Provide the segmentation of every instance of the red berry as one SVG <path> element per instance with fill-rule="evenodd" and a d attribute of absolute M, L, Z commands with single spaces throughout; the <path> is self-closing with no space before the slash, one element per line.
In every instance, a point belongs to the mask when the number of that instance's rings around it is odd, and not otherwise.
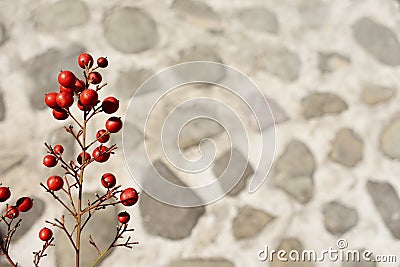
<path fill-rule="evenodd" d="M 58 76 L 58 80 L 59 84 L 65 87 L 70 88 L 74 86 L 76 81 L 76 78 L 74 74 L 70 71 L 66 70 L 67 71 L 61 71 Z"/>
<path fill-rule="evenodd" d="M 104 175 L 103 173 L 101 180 L 101 184 L 106 188 L 111 188 L 115 186 L 116 184 L 116 180 L 115 176 L 111 173 L 105 173 Z"/>
<path fill-rule="evenodd" d="M 0 187 L 0 202 L 4 202 L 10 198 L 11 194 L 11 192 L 9 188 L 7 187 Z"/>
<path fill-rule="evenodd" d="M 93 71 L 95 72 L 90 72 L 88 76 L 88 80 L 93 84 L 97 84 L 101 83 L 102 79 L 102 77 L 100 73 Z"/>
<path fill-rule="evenodd" d="M 122 211 L 124 212 L 120 212 L 118 215 L 118 221 L 123 224 L 125 224 L 129 222 L 130 218 L 129 212 L 128 214 L 126 211 Z"/>
<path fill-rule="evenodd" d="M 111 133 L 116 133 L 122 129 L 123 124 L 120 118 L 116 117 L 110 117 L 106 122 L 105 126 L 107 130 Z"/>
<path fill-rule="evenodd" d="M 57 160 L 55 156 L 51 155 L 46 155 L 43 159 L 43 164 L 47 167 L 53 167 L 57 165 Z"/>
<path fill-rule="evenodd" d="M 121 203 L 125 206 L 131 206 L 135 204 L 138 200 L 138 192 L 133 188 L 127 188 L 121 192 L 120 199 Z"/>
<path fill-rule="evenodd" d="M 33 206 L 33 200 L 31 198 L 27 197 L 22 197 L 17 200 L 16 205 L 19 211 L 22 212 L 26 212 L 30 210 Z"/>
<path fill-rule="evenodd" d="M 59 107 L 64 108 L 68 108 L 73 105 L 74 99 L 74 98 L 72 94 L 64 92 L 61 92 L 57 94 L 57 96 L 56 100 Z"/>
<path fill-rule="evenodd" d="M 89 153 L 85 152 L 85 153 L 82 152 L 78 155 L 77 160 L 79 164 L 83 164 L 83 158 L 85 159 L 85 163 L 86 162 L 91 159 L 91 157 Z"/>
<path fill-rule="evenodd" d="M 76 92 L 81 92 L 85 89 L 86 85 L 85 87 L 85 82 L 83 80 L 77 79 L 75 83 L 75 87 L 74 87 Z"/>
<path fill-rule="evenodd" d="M 54 191 L 58 191 L 59 190 L 63 187 L 64 183 L 63 179 L 59 176 L 50 176 L 47 180 L 47 186 L 50 190 Z"/>
<path fill-rule="evenodd" d="M 84 111 L 88 111 L 93 107 L 88 106 L 84 106 L 80 101 L 81 100 L 78 100 L 77 105 L 80 110 Z"/>
<path fill-rule="evenodd" d="M 14 206 L 8 206 L 6 210 L 5 216 L 10 219 L 13 219 L 18 217 L 19 215 L 19 210 Z"/>
<path fill-rule="evenodd" d="M 69 94 L 73 95 L 74 93 L 74 89 L 72 88 L 65 87 L 61 85 L 60 84 L 59 90 L 60 88 L 60 92 Z"/>
<path fill-rule="evenodd" d="M 57 96 L 57 93 L 55 92 L 51 92 L 46 94 L 44 100 L 46 105 L 51 108 L 55 108 L 58 107 L 56 100 Z"/>
<path fill-rule="evenodd" d="M 58 108 L 54 108 L 52 112 L 54 118 L 58 120 L 66 120 L 69 116 L 68 112 L 65 110 L 61 108 L 57 107 Z"/>
<path fill-rule="evenodd" d="M 63 153 L 64 151 L 64 149 L 62 145 L 58 144 L 54 146 L 53 150 L 55 154 L 59 155 Z"/>
<path fill-rule="evenodd" d="M 102 108 L 105 113 L 110 114 L 111 114 L 117 111 L 119 107 L 119 101 L 114 97 L 108 97 L 104 99 L 102 103 Z"/>
<path fill-rule="evenodd" d="M 95 161 L 100 162 L 102 163 L 107 161 L 109 159 L 110 155 L 110 153 L 106 153 L 106 151 L 109 149 L 105 146 L 102 145 L 96 148 L 95 148 L 92 154 L 92 155 L 95 160 Z"/>
<path fill-rule="evenodd" d="M 89 68 L 91 68 L 93 64 L 93 59 L 91 55 L 87 53 L 83 53 L 78 56 L 78 62 L 79 66 L 83 69 L 85 69 L 86 65 Z"/>
<path fill-rule="evenodd" d="M 97 103 L 98 99 L 98 95 L 96 91 L 92 89 L 84 89 L 80 95 L 80 102 L 85 106 L 89 107 L 93 107 Z"/>
<path fill-rule="evenodd" d="M 52 230 L 48 228 L 45 227 L 41 229 L 39 233 L 39 238 L 43 241 L 48 241 L 52 238 L 53 234 Z"/>
<path fill-rule="evenodd" d="M 96 134 L 96 139 L 101 143 L 105 143 L 110 139 L 110 135 L 106 130 L 103 129 L 99 130 Z"/>
<path fill-rule="evenodd" d="M 103 57 L 99 57 L 97 60 L 97 64 L 100 68 L 104 68 L 108 66 L 108 62 L 107 58 Z"/>

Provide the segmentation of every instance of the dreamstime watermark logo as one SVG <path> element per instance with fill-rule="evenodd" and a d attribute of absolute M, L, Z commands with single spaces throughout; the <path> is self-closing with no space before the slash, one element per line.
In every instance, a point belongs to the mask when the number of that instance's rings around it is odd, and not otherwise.
<path fill-rule="evenodd" d="M 295 262 L 324 262 L 328 261 L 335 262 L 369 262 L 392 263 L 396 263 L 398 259 L 396 255 L 376 255 L 369 250 L 356 250 L 348 249 L 348 242 L 344 239 L 339 239 L 336 244 L 337 248 L 331 248 L 318 252 L 315 250 L 301 250 L 303 251 L 293 250 L 287 251 L 282 249 L 278 250 L 270 250 L 267 245 L 263 250 L 258 251 L 258 260 L 264 262 L 270 262 L 277 261 L 286 262 L 290 261 Z"/>
<path fill-rule="evenodd" d="M 163 121 L 158 121 L 162 131 L 154 133 L 160 137 L 160 149 L 169 168 L 174 168 L 183 173 L 194 174 L 205 172 L 214 163 L 216 156 L 216 146 L 213 140 L 206 138 L 199 143 L 200 157 L 194 160 L 185 158 L 179 145 L 179 138 L 186 126 L 198 120 L 209 120 L 223 128 L 229 139 L 231 151 L 231 157 L 224 172 L 214 181 L 194 186 L 185 186 L 174 182 L 155 166 L 154 161 L 149 154 L 149 145 L 146 138 L 149 134 L 147 124 L 150 118 L 157 114 L 157 105 L 175 90 L 183 86 L 198 84 L 207 84 L 215 86 L 234 96 L 247 106 L 251 112 L 253 120 L 259 128 L 258 135 L 257 152 L 251 152 L 254 173 L 248 188 L 248 193 L 254 193 L 261 185 L 266 178 L 272 163 L 275 147 L 275 132 L 272 113 L 266 98 L 261 91 L 249 78 L 239 71 L 229 66 L 215 62 L 195 61 L 176 65 L 165 69 L 146 80 L 132 97 L 125 116 L 125 122 L 130 121 L 137 125 L 144 134 L 140 137 L 128 127 L 124 127 L 123 138 L 124 155 L 130 172 L 134 179 L 145 192 L 154 198 L 169 205 L 184 207 L 194 207 L 203 205 L 216 201 L 228 193 L 240 180 L 245 172 L 249 162 L 250 150 L 253 141 L 249 136 L 246 125 L 241 119 L 239 112 L 231 102 L 218 99 L 214 99 L 211 95 L 201 96 L 193 96 L 176 105 Z M 232 151 L 238 147 L 247 160 L 234 161 Z M 130 138 L 141 138 L 139 146 L 134 149 L 128 146 Z M 257 108 L 252 108 L 255 96 L 257 100 Z M 266 135 L 264 129 L 270 129 Z M 234 172 L 228 171 L 234 167 Z M 222 189 L 221 184 L 225 185 Z"/>

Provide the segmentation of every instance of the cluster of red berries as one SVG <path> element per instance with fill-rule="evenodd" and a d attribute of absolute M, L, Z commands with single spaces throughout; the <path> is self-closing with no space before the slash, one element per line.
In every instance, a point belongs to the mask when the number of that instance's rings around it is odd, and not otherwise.
<path fill-rule="evenodd" d="M 85 81 L 76 77 L 75 74 L 68 70 L 61 71 L 58 76 L 58 81 L 60 85 L 59 92 L 51 92 L 45 95 L 44 101 L 48 107 L 52 109 L 53 117 L 58 120 L 64 120 L 71 116 L 70 109 L 76 100 L 77 107 L 87 115 L 91 110 L 94 112 L 103 112 L 107 114 L 114 114 L 119 108 L 119 100 L 112 96 L 107 97 L 100 102 L 98 92 L 104 85 L 99 85 L 103 79 L 100 73 L 94 70 L 100 68 L 104 68 L 108 66 L 108 60 L 104 57 L 97 58 L 97 66 L 92 69 L 94 61 L 92 56 L 86 52 L 78 56 L 78 65 L 85 70 Z M 92 159 L 97 162 L 106 162 L 110 157 L 111 153 L 109 148 L 105 145 L 110 139 L 110 134 L 119 132 L 123 128 L 123 123 L 119 117 L 111 116 L 105 123 L 105 129 L 101 129 L 96 132 L 95 141 L 101 144 L 94 148 L 91 154 L 84 150 L 76 158 L 77 162 L 82 165 L 88 162 Z M 55 167 L 61 159 L 64 149 L 63 145 L 57 144 L 52 148 L 52 152 L 44 156 L 43 163 L 47 168 Z M 125 188 L 120 194 L 119 199 L 121 204 L 125 206 L 131 206 L 137 203 L 138 199 L 138 192 L 133 188 Z M 54 191 L 62 190 L 64 186 L 64 179 L 57 175 L 53 175 L 47 178 L 47 186 L 49 190 Z M 116 187 L 116 177 L 111 173 L 104 173 L 100 181 L 103 187 L 109 190 Z M 43 228 L 40 232 L 39 236 L 43 241 L 47 241 L 52 238 L 52 234 L 51 230 L 47 228 Z M 123 212 L 118 213 L 118 221 L 123 224 L 129 223 L 130 218 L 129 213 Z M 96 85 L 95 89 L 90 88 L 91 85 Z"/>
<path fill-rule="evenodd" d="M 33 201 L 31 198 L 27 197 L 20 197 L 17 201 L 15 205 L 8 205 L 5 212 L 4 216 L 10 219 L 14 219 L 18 217 L 21 211 L 22 212 L 26 212 L 30 210 L 33 206 Z M 4 202 L 8 200 L 11 196 L 11 192 L 9 188 L 7 187 L 1 186 L 0 189 L 0 202 Z"/>

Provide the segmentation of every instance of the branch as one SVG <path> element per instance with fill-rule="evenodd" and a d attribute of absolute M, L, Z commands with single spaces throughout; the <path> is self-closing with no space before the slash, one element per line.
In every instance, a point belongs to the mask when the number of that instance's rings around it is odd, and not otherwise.
<path fill-rule="evenodd" d="M 78 250 L 75 243 L 72 238 L 72 234 L 71 232 L 70 234 L 65 226 L 65 221 L 64 214 L 61 218 L 61 221 L 55 218 L 55 222 L 53 222 L 46 220 L 45 222 L 55 227 L 59 228 L 64 231 L 73 247 L 76 252 Z"/>
<path fill-rule="evenodd" d="M 46 249 L 50 247 L 55 245 L 51 243 L 54 241 L 54 237 L 53 237 L 43 245 L 42 249 L 37 252 L 33 252 L 34 256 L 34 258 L 33 262 L 35 267 L 39 267 L 39 263 L 42 258 L 47 256 L 47 254 L 45 254 Z"/>
<path fill-rule="evenodd" d="M 79 131 L 76 135 L 73 129 L 73 126 L 71 125 L 69 125 L 69 127 L 64 126 L 64 129 L 74 137 L 74 138 L 82 149 L 84 149 L 84 146 L 79 138 L 81 131 Z M 82 129 L 83 129 L 82 125 L 81 128 Z"/>
<path fill-rule="evenodd" d="M 97 251 L 99 257 L 101 254 L 101 253 L 97 245 L 93 239 L 91 234 L 90 236 L 89 234 L 89 242 Z"/>
<path fill-rule="evenodd" d="M 139 243 L 137 242 L 130 242 L 130 237 L 128 237 L 126 241 L 122 243 L 117 243 L 118 240 L 122 238 L 124 233 L 134 231 L 134 229 L 128 229 L 128 228 L 127 224 L 122 224 L 117 227 L 116 235 L 114 239 L 110 245 L 102 252 L 92 264 L 91 267 L 93 267 L 100 263 L 102 259 L 106 256 L 111 249 L 117 247 L 125 247 L 131 249 L 134 247 L 131 245 L 135 245 Z"/>
<path fill-rule="evenodd" d="M 1 239 L 0 246 L 1 254 L 4 255 L 7 260 L 10 264 L 12 266 L 16 266 L 19 264 L 15 262 L 14 262 L 9 254 L 9 248 L 12 238 L 18 227 L 19 227 L 22 220 L 20 218 L 17 223 L 12 227 L 13 219 L 11 219 L 9 223 L 4 215 L 0 217 L 2 222 L 3 221 L 7 226 L 7 232 L 4 236 L 2 241 Z"/>
<path fill-rule="evenodd" d="M 63 203 L 65 202 L 61 200 L 54 192 L 49 189 L 42 183 L 39 184 L 49 193 L 53 196 L 53 198 L 57 200 L 72 216 L 76 217 L 78 215 L 68 207 L 67 204 Z"/>
<path fill-rule="evenodd" d="M 69 110 L 70 109 L 65 109 L 68 114 L 77 124 L 81 129 L 83 128 L 82 124 L 75 118 Z"/>

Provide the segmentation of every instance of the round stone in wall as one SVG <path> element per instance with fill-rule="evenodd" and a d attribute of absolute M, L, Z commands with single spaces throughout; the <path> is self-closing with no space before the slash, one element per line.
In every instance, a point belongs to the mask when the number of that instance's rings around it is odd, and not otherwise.
<path fill-rule="evenodd" d="M 356 209 L 346 206 L 336 201 L 332 201 L 324 205 L 323 211 L 324 219 L 324 225 L 327 231 L 335 235 L 341 236 L 342 235 L 351 229 L 356 225 L 358 221 L 358 217 Z"/>
<path fill-rule="evenodd" d="M 335 138 L 333 142 L 331 151 L 329 155 L 331 160 L 346 166 L 349 167 L 354 167 L 358 162 L 362 160 L 363 154 L 364 145 L 361 137 L 357 134 L 351 129 L 344 128 L 339 130 L 336 134 Z"/>
<path fill-rule="evenodd" d="M 353 33 L 354 38 L 363 49 L 369 54 L 377 60 L 382 63 L 386 65 L 392 66 L 396 66 L 400 65 L 400 44 L 398 39 L 395 33 L 391 29 L 384 25 L 372 19 L 367 17 L 363 17 L 356 21 L 352 27 Z"/>
<path fill-rule="evenodd" d="M 297 53 L 286 48 L 287 47 L 274 46 L 264 47 L 263 53 L 260 63 L 261 67 L 265 69 L 267 72 L 283 81 L 288 82 L 292 82 L 296 81 L 299 77 L 302 63 L 300 58 Z"/>
<path fill-rule="evenodd" d="M 159 35 L 156 24 L 152 18 L 144 11 L 138 8 L 130 7 L 123 7 L 115 10 L 108 16 L 105 22 L 105 39 L 116 49 L 124 53 L 138 53 L 152 48 L 156 46 L 159 40 Z"/>
<path fill-rule="evenodd" d="M 298 140 L 292 140 L 287 145 L 284 151 L 276 161 L 274 169 L 275 175 L 273 178 L 274 183 L 294 198 L 300 203 L 304 204 L 311 200 L 313 193 L 313 175 L 316 163 L 313 155 L 307 146 L 302 142 Z"/>
<path fill-rule="evenodd" d="M 400 117 L 396 117 L 398 118 L 393 119 L 383 130 L 380 137 L 380 148 L 383 153 L 390 158 L 395 159 L 399 159 L 400 157 Z"/>
<path fill-rule="evenodd" d="M 237 240 L 249 238 L 257 237 L 265 227 L 266 225 L 272 221 L 274 217 L 263 211 L 258 209 L 253 208 L 249 206 L 245 206 L 240 208 L 239 208 L 237 216 L 233 219 L 232 228 L 233 235 Z"/>
<path fill-rule="evenodd" d="M 351 61 L 348 57 L 335 52 L 321 52 L 319 53 L 318 62 L 318 66 L 321 72 L 325 74 L 326 73 L 330 73 L 347 66 L 350 65 Z"/>
<path fill-rule="evenodd" d="M 394 97 L 396 93 L 396 89 L 392 87 L 389 87 L 372 84 L 368 84 L 362 89 L 361 96 L 361 100 L 366 104 L 370 106 L 371 106 L 388 101 Z"/>
<path fill-rule="evenodd" d="M 205 208 L 202 206 L 191 208 L 184 208 L 168 205 L 156 200 L 144 191 L 140 193 L 139 209 L 143 220 L 143 225 L 148 233 L 172 240 L 179 240 L 190 236 L 193 229 L 197 224 L 199 220 L 205 213 Z M 155 175 L 154 172 L 149 170 L 154 167 L 160 175 L 171 183 L 186 187 L 187 185 L 182 182 L 161 160 L 156 160 L 146 173 L 145 171 L 144 177 L 149 177 L 149 180 L 154 179 L 151 175 Z M 177 191 L 178 192 L 167 192 L 169 193 L 177 198 L 188 197 Z M 192 198 L 199 198 L 193 191 L 189 197 Z"/>
<path fill-rule="evenodd" d="M 253 30 L 271 33 L 272 34 L 277 34 L 279 31 L 279 23 L 276 14 L 269 10 L 265 8 L 255 7 L 244 9 L 238 12 L 238 18 L 241 23 L 247 28 Z"/>
<path fill-rule="evenodd" d="M 86 4 L 79 0 L 62 0 L 43 6 L 36 11 L 35 18 L 35 25 L 39 30 L 44 31 L 53 31 L 57 30 L 66 29 L 86 24 L 89 18 L 90 14 Z"/>
<path fill-rule="evenodd" d="M 400 218 L 399 214 L 400 208 L 400 198 L 395 188 L 392 184 L 385 182 L 381 182 L 371 180 L 367 182 L 367 189 L 370 196 L 374 204 L 383 221 L 388 229 L 396 239 L 400 239 Z"/>
<path fill-rule="evenodd" d="M 347 104 L 340 97 L 336 95 L 331 93 L 321 92 L 316 92 L 308 95 L 300 101 L 303 109 L 303 114 L 306 119 L 310 119 L 330 114 L 339 114 L 348 108 Z"/>

